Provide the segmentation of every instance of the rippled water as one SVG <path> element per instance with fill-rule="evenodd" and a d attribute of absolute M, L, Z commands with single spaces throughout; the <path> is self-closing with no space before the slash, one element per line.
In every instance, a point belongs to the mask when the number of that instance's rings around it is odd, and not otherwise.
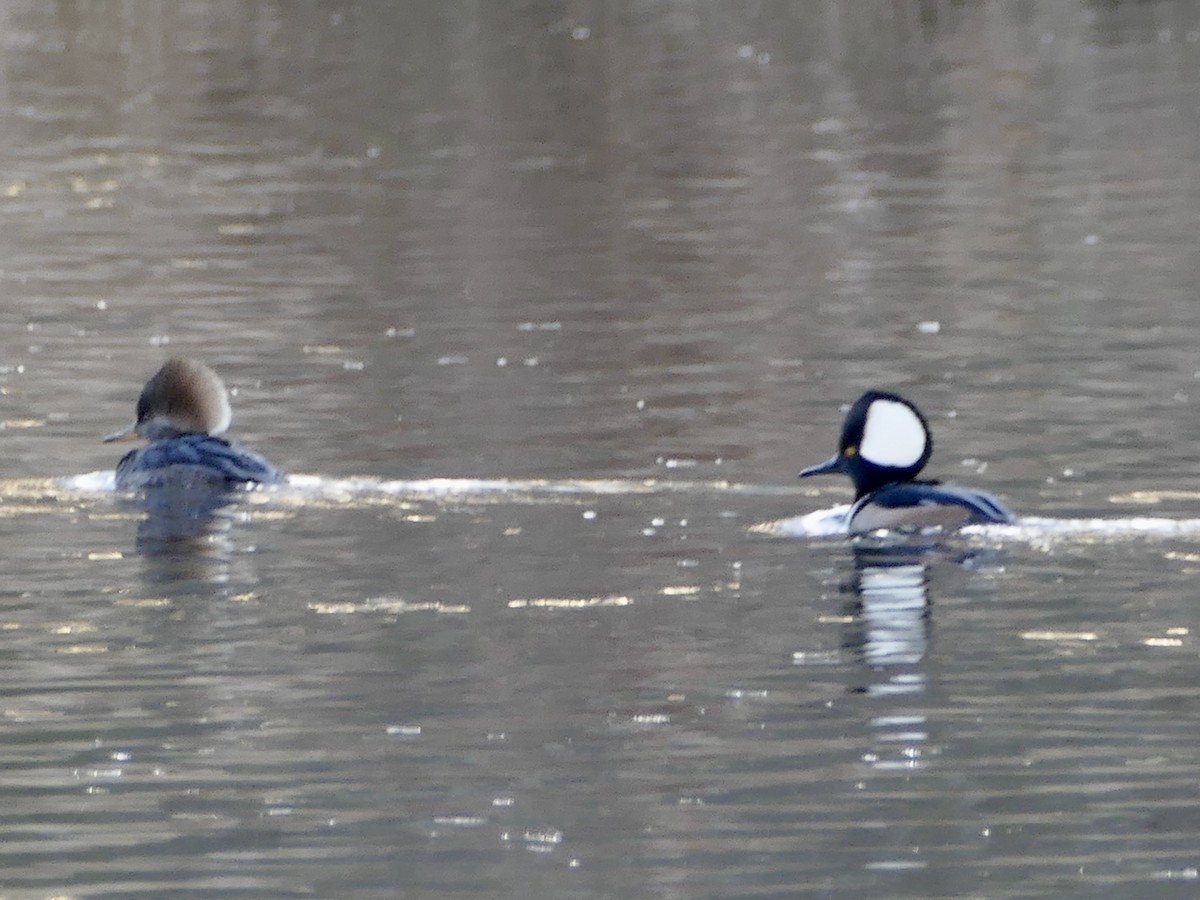
<path fill-rule="evenodd" d="M 13 897 L 1194 897 L 1200 877 L 1200 752 L 1196 748 L 1200 465 L 1197 416 L 1200 10 L 1185 4 L 834 2 L 731 4 L 39 3 L 0 2 L 0 418 L 6 461 L 0 488 L 0 799 L 0 893 Z M 169 353 L 204 357 L 234 389 L 235 434 L 291 474 L 288 484 L 243 495 L 192 530 L 111 491 L 115 453 L 98 439 L 128 422 L 140 385 Z M 844 406 L 869 386 L 900 390 L 926 411 L 938 441 L 929 473 L 995 491 L 1021 520 L 945 538 L 848 540 L 838 533 L 849 485 L 794 477 L 833 451 Z"/>

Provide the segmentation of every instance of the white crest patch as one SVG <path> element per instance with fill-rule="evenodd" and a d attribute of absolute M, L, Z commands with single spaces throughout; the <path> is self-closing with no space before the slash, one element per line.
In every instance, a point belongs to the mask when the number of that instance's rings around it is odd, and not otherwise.
<path fill-rule="evenodd" d="M 875 400 L 868 408 L 863 435 L 858 450 L 859 454 L 868 461 L 877 465 L 899 468 L 907 468 L 918 463 L 927 449 L 928 441 L 926 429 L 917 414 L 907 405 L 889 400 Z"/>

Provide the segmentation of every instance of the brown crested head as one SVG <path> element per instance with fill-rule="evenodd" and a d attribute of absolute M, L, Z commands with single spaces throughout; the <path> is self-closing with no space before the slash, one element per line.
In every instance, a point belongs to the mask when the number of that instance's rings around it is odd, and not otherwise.
<path fill-rule="evenodd" d="M 171 358 L 147 382 L 137 401 L 135 423 L 126 430 L 107 436 L 105 442 L 132 438 L 138 436 L 152 441 L 192 434 L 218 435 L 229 428 L 232 416 L 226 386 L 213 370 L 197 359 Z"/>

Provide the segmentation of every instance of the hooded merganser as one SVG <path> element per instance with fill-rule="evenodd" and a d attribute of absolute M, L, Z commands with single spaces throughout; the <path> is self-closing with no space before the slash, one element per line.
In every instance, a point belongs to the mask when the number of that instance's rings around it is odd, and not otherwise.
<path fill-rule="evenodd" d="M 844 419 L 838 453 L 825 463 L 805 469 L 799 477 L 838 472 L 848 475 L 854 483 L 856 498 L 847 516 L 848 532 L 861 533 L 888 528 L 954 527 L 978 523 L 1014 523 L 1015 517 L 994 497 L 982 491 L 915 479 L 932 454 L 932 440 L 926 419 L 912 403 L 893 393 L 867 391 L 853 404 Z"/>
<path fill-rule="evenodd" d="M 247 483 L 271 483 L 282 479 L 280 474 L 265 458 L 217 436 L 228 430 L 232 416 L 225 385 L 212 369 L 199 361 L 176 358 L 168 360 L 149 380 L 138 397 L 135 422 L 124 430 L 104 437 L 104 442 L 144 438 L 151 443 L 125 455 L 117 464 L 115 486 L 122 491 L 182 482 L 229 487 Z"/>

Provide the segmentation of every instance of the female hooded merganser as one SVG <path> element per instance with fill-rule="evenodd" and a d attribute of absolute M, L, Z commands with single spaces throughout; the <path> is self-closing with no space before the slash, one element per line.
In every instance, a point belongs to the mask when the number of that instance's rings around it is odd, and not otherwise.
<path fill-rule="evenodd" d="M 280 473 L 263 457 L 217 436 L 228 430 L 232 416 L 225 385 L 212 369 L 199 361 L 175 358 L 169 360 L 149 379 L 138 398 L 135 422 L 125 430 L 106 436 L 104 442 L 144 438 L 151 443 L 125 455 L 116 466 L 115 487 L 125 490 L 184 483 L 226 488 L 246 483 L 272 483 L 281 479 Z"/>
<path fill-rule="evenodd" d="M 838 472 L 848 475 L 854 483 L 856 499 L 847 516 L 849 533 L 862 533 L 882 529 L 936 527 L 950 528 L 975 523 L 1013 523 L 1015 517 L 994 497 L 982 491 L 915 479 L 932 454 L 932 440 L 926 419 L 912 403 L 891 392 L 867 391 L 852 406 L 844 419 L 838 453 L 825 463 L 805 469 L 799 477 Z"/>

